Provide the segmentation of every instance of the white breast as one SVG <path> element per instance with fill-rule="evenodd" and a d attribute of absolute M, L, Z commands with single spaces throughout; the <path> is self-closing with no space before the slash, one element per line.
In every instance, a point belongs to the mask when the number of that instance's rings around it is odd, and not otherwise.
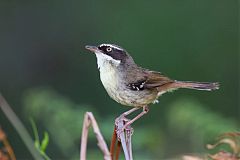
<path fill-rule="evenodd" d="M 100 78 L 103 85 L 107 92 L 108 92 L 109 96 L 116 100 L 116 95 L 118 86 L 117 85 L 117 76 L 115 68 L 116 67 L 120 64 L 120 61 L 118 60 L 116 60 L 111 57 L 101 53 L 96 53 L 98 67 L 100 71 Z"/>
<path fill-rule="evenodd" d="M 117 88 L 117 80 L 116 75 L 117 77 L 115 70 L 112 69 L 114 68 L 108 67 L 104 66 L 106 67 L 100 67 L 100 78 L 104 86 L 107 91 L 114 90 L 118 89 Z"/>

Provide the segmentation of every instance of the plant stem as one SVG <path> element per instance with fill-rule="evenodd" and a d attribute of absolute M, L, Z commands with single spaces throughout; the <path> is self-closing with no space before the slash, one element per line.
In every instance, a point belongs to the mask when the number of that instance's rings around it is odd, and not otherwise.
<path fill-rule="evenodd" d="M 34 145 L 34 143 L 30 135 L 27 130 L 24 126 L 20 120 L 14 112 L 10 106 L 1 94 L 0 92 L 0 107 L 3 112 L 8 119 L 16 130 L 26 146 L 29 151 L 33 157 L 33 158 L 37 160 L 41 160 L 43 159 L 35 148 Z"/>

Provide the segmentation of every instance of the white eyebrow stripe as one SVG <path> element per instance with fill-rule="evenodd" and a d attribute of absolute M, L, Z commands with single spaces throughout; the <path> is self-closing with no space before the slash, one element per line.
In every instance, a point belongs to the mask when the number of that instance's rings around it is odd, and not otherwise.
<path fill-rule="evenodd" d="M 100 47 L 104 46 L 108 46 L 116 49 L 124 51 L 123 50 L 123 49 L 115 45 L 111 44 L 101 44 Z"/>

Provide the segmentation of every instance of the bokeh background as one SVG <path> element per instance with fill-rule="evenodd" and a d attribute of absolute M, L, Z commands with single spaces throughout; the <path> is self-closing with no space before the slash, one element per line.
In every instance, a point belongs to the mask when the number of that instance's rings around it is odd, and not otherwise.
<path fill-rule="evenodd" d="M 47 149 L 47 154 L 53 159 L 78 159 L 80 145 L 80 137 L 84 112 L 91 111 L 95 115 L 104 136 L 109 145 L 115 118 L 123 112 L 131 108 L 122 106 L 109 98 L 99 79 L 95 55 L 84 49 L 87 44 L 94 45 L 102 43 L 114 43 L 126 48 L 140 66 L 159 71 L 172 78 L 180 80 L 211 81 L 219 81 L 222 89 L 212 92 L 196 91 L 183 89 L 162 96 L 159 103 L 151 106 L 148 114 L 133 124 L 134 129 L 133 142 L 133 152 L 135 159 L 166 159 L 189 153 L 200 153 L 205 152 L 205 144 L 213 142 L 220 133 L 232 131 L 239 131 L 240 110 L 239 97 L 239 20 L 238 12 L 239 5 L 237 0 L 187 0 L 181 1 L 157 0 L 153 1 L 139 0 L 126 1 L 94 0 L 71 0 L 31 1 L 1 0 L 0 6 L 0 88 L 2 93 L 32 135 L 32 130 L 29 118 L 33 118 L 39 129 L 40 136 L 46 130 L 50 135 L 50 143 Z M 30 154 L 4 114 L 0 111 L 0 124 L 6 133 L 18 159 L 32 159 Z M 88 159 L 102 159 L 93 134 L 91 134 L 89 140 Z"/>

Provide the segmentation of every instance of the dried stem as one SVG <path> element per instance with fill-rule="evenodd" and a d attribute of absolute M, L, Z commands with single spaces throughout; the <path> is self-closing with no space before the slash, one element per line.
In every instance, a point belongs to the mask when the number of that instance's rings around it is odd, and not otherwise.
<path fill-rule="evenodd" d="M 120 153 L 121 149 L 121 142 L 119 141 L 118 140 L 116 152 L 116 157 L 115 155 L 116 160 L 120 159 L 119 158 Z"/>
<path fill-rule="evenodd" d="M 125 131 L 120 133 L 119 136 L 117 135 L 116 130 L 117 128 L 121 128 L 125 125 L 125 120 L 121 120 L 116 122 L 115 127 L 113 133 L 110 150 L 112 152 L 109 152 L 109 151 L 97 124 L 96 120 L 91 112 L 86 112 L 84 118 L 82 133 L 81 141 L 80 156 L 80 160 L 86 160 L 87 146 L 88 132 L 91 125 L 92 125 L 95 134 L 98 141 L 98 145 L 104 155 L 104 160 L 114 160 L 114 154 L 116 150 L 116 154 L 115 156 L 116 160 L 118 160 L 120 152 L 121 147 L 121 143 L 124 153 L 125 159 L 128 160 L 132 160 L 132 153 L 131 138 L 133 130 L 129 125 L 125 130 Z M 117 148 L 116 149 L 116 144 L 117 138 L 121 139 L 119 140 L 117 144 Z"/>
<path fill-rule="evenodd" d="M 111 158 L 110 153 L 102 135 L 100 131 L 96 121 L 92 113 L 87 111 L 84 117 L 83 127 L 82 134 L 81 142 L 80 159 L 82 160 L 86 160 L 87 143 L 88 133 L 88 132 L 90 125 L 92 125 L 94 132 L 98 141 L 98 145 L 102 152 L 103 152 L 104 156 L 104 160 L 111 160 Z"/>
<path fill-rule="evenodd" d="M 114 156 L 116 143 L 117 140 L 116 127 L 115 125 L 114 128 L 111 142 L 110 149 L 111 159 L 114 160 Z M 117 158 L 115 159 L 117 160 Z"/>
<path fill-rule="evenodd" d="M 121 141 L 122 146 L 125 157 L 126 160 L 130 160 L 129 152 L 128 149 L 126 140 L 125 136 L 125 132 L 121 132 L 119 136 Z M 119 123 L 117 124 L 119 128 L 123 128 L 124 124 L 124 121 L 119 121 Z"/>
<path fill-rule="evenodd" d="M 117 140 L 116 125 L 115 126 L 113 132 L 111 143 L 110 150 L 110 152 L 112 160 L 114 160 L 114 156 L 115 158 L 115 160 L 118 160 L 119 158 L 120 153 L 121 149 L 121 142 Z M 117 145 L 116 147 L 116 143 L 117 141 Z M 116 154 L 115 156 L 115 152 L 116 150 Z"/>

